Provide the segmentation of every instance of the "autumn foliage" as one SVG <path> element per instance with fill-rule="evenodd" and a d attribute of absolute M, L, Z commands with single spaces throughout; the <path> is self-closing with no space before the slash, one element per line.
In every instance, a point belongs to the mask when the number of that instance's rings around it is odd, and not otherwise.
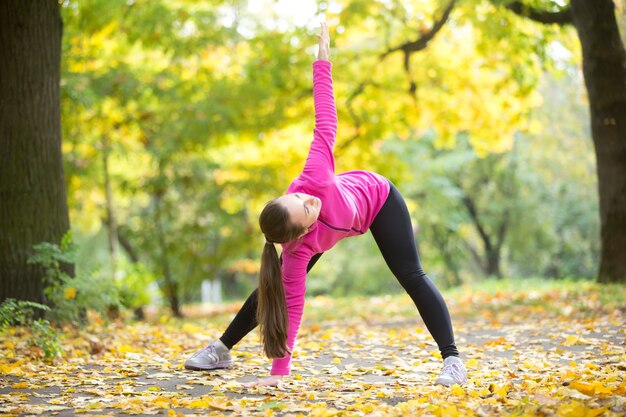
<path fill-rule="evenodd" d="M 508 282 L 495 288 L 484 285 L 444 294 L 449 301 L 457 331 L 456 337 L 470 375 L 468 386 L 446 388 L 432 385 L 441 365 L 437 350 L 407 296 L 347 299 L 309 298 L 304 324 L 296 351 L 293 375 L 277 388 L 244 389 L 240 383 L 265 372 L 270 363 L 263 357 L 257 333 L 252 333 L 234 351 L 236 366 L 231 370 L 202 373 L 183 370 L 181 361 L 198 348 L 219 335 L 238 305 L 207 308 L 188 307 L 186 321 L 171 319 L 154 312 L 148 323 L 134 323 L 121 320 L 107 323 L 92 315 L 90 327 L 80 331 L 66 327 L 60 337 L 66 356 L 47 363 L 39 349 L 26 343 L 32 329 L 11 327 L 1 337 L 0 412 L 8 414 L 54 414 L 68 411 L 104 415 L 128 414 L 197 415 L 337 416 L 342 415 L 383 416 L 423 415 L 428 416 L 621 416 L 625 411 L 626 382 L 624 312 L 624 300 L 611 289 L 578 282 L 559 286 Z"/>

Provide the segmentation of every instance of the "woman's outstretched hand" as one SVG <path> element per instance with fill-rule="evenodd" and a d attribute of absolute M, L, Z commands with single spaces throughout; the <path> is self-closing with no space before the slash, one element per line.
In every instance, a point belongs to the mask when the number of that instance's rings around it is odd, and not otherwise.
<path fill-rule="evenodd" d="M 321 22 L 321 31 L 318 37 L 319 41 L 318 60 L 328 60 L 329 55 L 330 51 L 330 38 L 328 28 L 325 22 Z"/>
<path fill-rule="evenodd" d="M 281 381 L 283 377 L 282 375 L 271 375 L 270 377 L 246 383 L 243 384 L 244 387 L 249 388 L 260 386 L 277 386 L 279 381 Z"/>

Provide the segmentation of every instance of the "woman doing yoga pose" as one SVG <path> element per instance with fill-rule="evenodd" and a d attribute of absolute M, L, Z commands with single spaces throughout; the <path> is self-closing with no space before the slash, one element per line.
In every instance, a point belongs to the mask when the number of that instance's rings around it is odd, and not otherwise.
<path fill-rule="evenodd" d="M 322 254 L 344 238 L 361 235 L 370 230 L 387 265 L 414 302 L 427 328 L 437 344 L 443 359 L 443 369 L 435 383 L 444 385 L 463 384 L 467 382 L 467 374 L 454 341 L 453 330 L 447 306 L 438 290 L 421 268 L 408 209 L 402 196 L 393 184 L 381 175 L 365 171 L 335 173 L 333 152 L 337 127 L 337 118 L 331 72 L 331 64 L 328 60 L 330 38 L 326 25 L 322 24 L 319 45 L 318 59 L 313 63 L 313 92 L 315 115 L 315 126 L 310 150 L 301 174 L 291 183 L 285 194 L 269 202 L 260 215 L 260 227 L 265 237 L 258 289 L 253 292 L 221 337 L 189 358 L 184 365 L 187 369 L 202 370 L 232 367 L 230 349 L 259 324 L 265 353 L 273 362 L 269 377 L 252 382 L 246 386 L 276 385 L 280 379 L 290 374 L 291 356 L 303 314 L 306 276 Z M 282 256 L 278 256 L 276 244 L 282 245 Z"/>

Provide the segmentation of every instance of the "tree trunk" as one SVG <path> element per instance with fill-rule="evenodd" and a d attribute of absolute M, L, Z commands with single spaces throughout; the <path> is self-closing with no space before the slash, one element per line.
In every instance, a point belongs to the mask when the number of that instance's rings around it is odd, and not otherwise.
<path fill-rule="evenodd" d="M 499 280 L 502 279 L 502 276 L 500 268 L 500 249 L 492 249 L 485 252 L 486 260 L 486 269 L 485 271 L 487 275 L 491 277 L 495 277 Z"/>
<path fill-rule="evenodd" d="M 467 210 L 473 225 L 478 233 L 480 239 L 483 244 L 484 256 L 484 263 L 479 261 L 479 265 L 487 276 L 494 277 L 501 280 L 502 276 L 500 266 L 500 254 L 502 245 L 506 232 L 508 220 L 508 214 L 505 215 L 498 228 L 498 232 L 495 245 L 493 242 L 494 238 L 488 233 L 479 216 L 474 200 L 470 197 L 468 193 L 463 190 L 464 194 L 462 201 Z M 479 255 L 478 259 L 483 259 Z M 469 248 L 472 246 L 468 244 Z M 476 255 L 478 253 L 474 251 Z"/>
<path fill-rule="evenodd" d="M 155 225 L 157 236 L 157 240 L 160 251 L 160 255 L 161 268 L 164 279 L 164 286 L 163 291 L 170 303 L 171 310 L 175 317 L 182 317 L 182 313 L 180 309 L 178 286 L 177 282 L 173 279 L 169 262 L 169 256 L 165 239 L 165 234 L 163 230 L 161 214 L 161 195 L 155 195 Z"/>
<path fill-rule="evenodd" d="M 109 248 L 109 255 L 111 274 L 111 278 L 115 279 L 117 274 L 118 252 L 117 222 L 115 212 L 115 207 L 113 193 L 113 189 L 110 177 L 109 166 L 109 158 L 111 145 L 108 136 L 104 135 L 102 139 L 103 174 L 104 176 L 104 185 L 106 200 L 106 219 L 105 223 L 107 227 Z"/>
<path fill-rule="evenodd" d="M 626 282 L 626 54 L 620 36 L 615 15 L 615 7 L 612 0 L 572 0 L 571 5 L 573 20 L 581 42 L 583 59 L 583 71 L 589 99 L 592 134 L 596 155 L 598 176 L 602 250 L 598 278 L 598 282 Z"/>
<path fill-rule="evenodd" d="M 62 26 L 58 0 L 35 1 L 1 0 L 0 5 L 0 301 L 10 297 L 44 303 L 43 286 L 44 269 L 40 266 L 27 264 L 33 245 L 44 241 L 58 244 L 69 228 L 69 222 L 61 147 L 60 102 L 60 69 Z M 72 275 L 72 266 L 64 268 Z"/>

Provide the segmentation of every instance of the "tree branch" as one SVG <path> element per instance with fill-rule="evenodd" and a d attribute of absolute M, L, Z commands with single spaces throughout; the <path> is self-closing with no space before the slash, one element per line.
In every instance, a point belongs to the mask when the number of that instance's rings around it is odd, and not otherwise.
<path fill-rule="evenodd" d="M 382 60 L 388 55 L 394 52 L 401 50 L 409 55 L 412 53 L 425 49 L 427 45 L 443 27 L 448 19 L 454 7 L 456 0 L 452 0 L 444 11 L 440 19 L 433 26 L 429 31 L 425 32 L 417 39 L 413 41 L 405 43 L 396 47 L 392 48 L 385 52 L 380 56 L 380 60 Z"/>
<path fill-rule="evenodd" d="M 486 252 L 490 253 L 492 249 L 492 245 L 491 240 L 489 236 L 486 232 L 480 220 L 474 203 L 472 199 L 466 194 L 462 197 L 462 201 L 466 208 L 472 220 L 484 243 Z"/>
<path fill-rule="evenodd" d="M 397 51 L 402 51 L 404 54 L 404 68 L 409 80 L 409 94 L 416 100 L 416 95 L 417 85 L 411 76 L 410 71 L 410 58 L 412 53 L 420 51 L 426 48 L 428 44 L 443 27 L 448 19 L 454 7 L 456 0 L 451 0 L 449 4 L 444 11 L 441 17 L 433 26 L 429 31 L 423 31 L 421 36 L 416 40 L 404 43 L 396 47 L 389 49 L 382 54 L 380 56 L 379 60 L 382 61 L 390 54 Z"/>
<path fill-rule="evenodd" d="M 510 211 L 507 209 L 504 214 L 504 218 L 500 224 L 498 230 L 497 243 L 496 241 L 495 250 L 499 253 L 504 242 L 508 228 L 510 217 Z"/>
<path fill-rule="evenodd" d="M 417 85 L 411 76 L 410 71 L 410 57 L 412 53 L 425 49 L 427 45 L 443 27 L 447 21 L 455 5 L 456 0 L 451 0 L 449 4 L 444 11 L 441 17 L 428 32 L 422 32 L 422 36 L 415 40 L 390 49 L 380 55 L 378 65 L 382 62 L 388 54 L 398 51 L 404 51 L 404 60 L 403 65 L 409 80 L 409 88 L 408 93 L 416 100 Z M 335 149 L 336 155 L 349 146 L 354 141 L 360 137 L 359 128 L 361 125 L 361 121 L 354 111 L 351 105 L 353 100 L 361 94 L 367 85 L 377 85 L 371 81 L 362 81 L 359 85 L 347 100 L 347 106 L 350 114 L 356 125 L 357 130 L 354 135 L 340 146 Z"/>
<path fill-rule="evenodd" d="M 379 85 L 371 81 L 362 81 L 357 87 L 350 95 L 346 101 L 346 106 L 351 117 L 354 122 L 355 126 L 355 133 L 347 140 L 340 145 L 336 146 L 335 151 L 335 156 L 340 155 L 342 151 L 346 149 L 351 143 L 360 137 L 359 131 L 362 124 L 362 120 L 357 114 L 352 104 L 355 99 L 364 92 L 365 88 L 369 85 L 376 87 Z"/>
<path fill-rule="evenodd" d="M 522 1 L 516 0 L 504 6 L 509 10 L 518 15 L 543 24 L 556 24 L 560 25 L 573 24 L 573 21 L 570 6 L 557 12 L 551 12 L 535 8 L 525 4 Z"/>
<path fill-rule="evenodd" d="M 139 257 L 136 251 L 128 239 L 122 228 L 118 226 L 117 231 L 117 235 L 118 241 L 125 251 L 133 263 L 139 263 Z"/>

